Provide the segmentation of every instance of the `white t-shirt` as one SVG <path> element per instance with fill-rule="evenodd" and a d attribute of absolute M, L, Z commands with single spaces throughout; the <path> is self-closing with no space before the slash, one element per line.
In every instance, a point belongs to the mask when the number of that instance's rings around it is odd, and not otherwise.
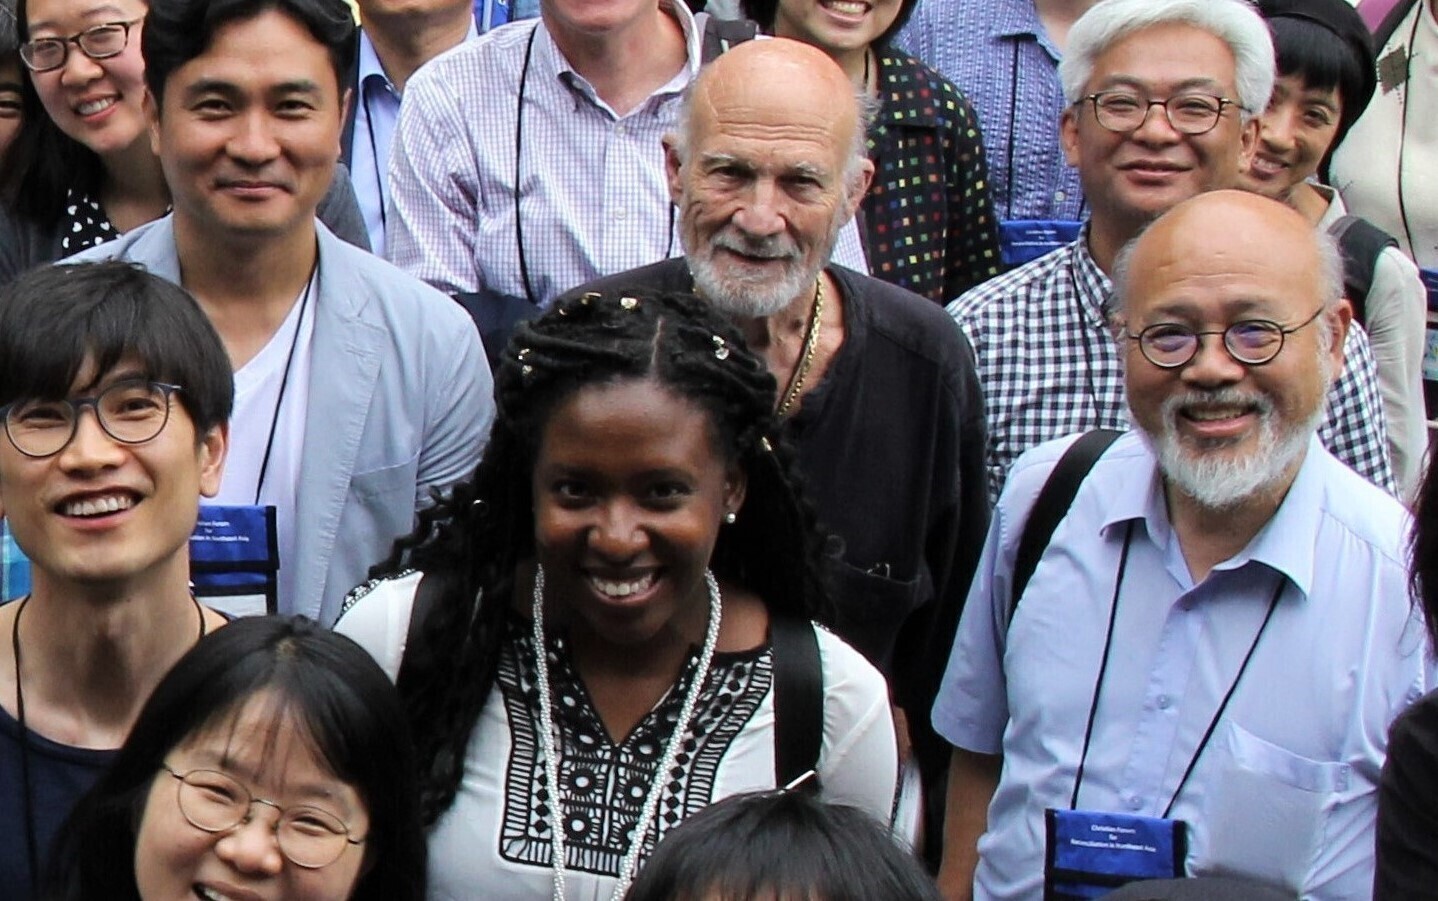
<path fill-rule="evenodd" d="M 312 277 L 283 322 L 261 351 L 234 373 L 235 401 L 230 423 L 229 449 L 220 493 L 210 502 L 229 505 L 251 505 L 257 503 L 275 506 L 280 567 L 278 575 L 279 612 L 292 613 L 296 609 L 295 594 L 298 569 L 294 565 L 296 530 L 296 505 L 306 421 L 311 368 L 316 278 Z M 261 481 L 261 469 L 273 430 L 270 457 Z"/>

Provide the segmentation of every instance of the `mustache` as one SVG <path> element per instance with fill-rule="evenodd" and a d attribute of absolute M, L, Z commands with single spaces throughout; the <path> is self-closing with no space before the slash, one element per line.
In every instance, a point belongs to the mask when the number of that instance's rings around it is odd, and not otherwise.
<path fill-rule="evenodd" d="M 799 249 L 793 239 L 786 234 L 778 234 L 761 237 L 757 237 L 733 230 L 726 230 L 717 234 L 712 240 L 713 247 L 761 259 L 791 259 L 799 256 Z"/>
<path fill-rule="evenodd" d="M 1274 401 L 1264 393 L 1253 391 L 1245 391 L 1231 387 L 1190 390 L 1167 398 L 1160 409 L 1164 421 L 1171 424 L 1175 422 L 1179 413 L 1191 409 L 1222 407 L 1239 409 L 1252 408 L 1263 418 L 1276 412 Z"/>

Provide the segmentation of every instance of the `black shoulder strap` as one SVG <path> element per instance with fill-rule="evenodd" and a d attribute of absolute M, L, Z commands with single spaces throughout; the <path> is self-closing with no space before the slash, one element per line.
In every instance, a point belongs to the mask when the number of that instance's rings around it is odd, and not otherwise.
<path fill-rule="evenodd" d="M 1400 0 L 1389 12 L 1374 31 L 1374 44 L 1373 49 L 1375 54 L 1381 54 L 1384 47 L 1411 10 L 1418 0 Z"/>
<path fill-rule="evenodd" d="M 405 645 L 396 679 L 396 686 L 407 681 L 407 675 L 412 672 L 418 657 L 414 650 L 417 646 L 425 622 L 436 605 L 441 588 L 440 581 L 422 573 L 411 608 Z"/>
<path fill-rule="evenodd" d="M 1064 519 L 1081 484 L 1099 458 L 1122 433 L 1116 430 L 1098 429 L 1084 434 L 1063 453 L 1041 490 L 1025 523 L 1015 559 L 1009 617 L 1010 622 L 1026 587 L 1046 549 L 1057 526 Z"/>
<path fill-rule="evenodd" d="M 701 44 L 701 63 L 706 64 L 711 62 L 734 45 L 751 40 L 758 34 L 758 25 L 751 20 L 745 19 L 728 20 L 705 14 Z"/>
<path fill-rule="evenodd" d="M 817 767 L 823 733 L 823 679 L 814 624 L 804 619 L 790 616 L 771 616 L 770 633 L 773 656 L 773 683 L 775 718 L 775 786 L 782 788 Z M 806 785 L 814 785 L 817 780 L 810 780 Z"/>
<path fill-rule="evenodd" d="M 1379 255 L 1389 246 L 1397 247 L 1396 239 L 1361 216 L 1344 215 L 1332 223 L 1327 231 L 1338 242 L 1343 259 L 1345 294 L 1353 308 L 1354 318 L 1361 324 L 1366 324 L 1366 299 L 1371 288 Z"/>

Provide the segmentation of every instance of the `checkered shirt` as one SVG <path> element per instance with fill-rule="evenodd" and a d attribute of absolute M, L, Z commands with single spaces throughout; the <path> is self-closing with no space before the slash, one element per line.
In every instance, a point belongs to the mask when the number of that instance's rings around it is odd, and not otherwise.
<path fill-rule="evenodd" d="M 947 308 L 972 343 L 984 396 L 989 433 L 986 453 L 991 499 L 997 499 L 1010 466 L 1021 453 L 1046 440 L 1095 428 L 1130 429 L 1125 401 L 1121 357 L 1104 318 L 1113 285 L 1089 255 L 1086 233 L 1075 242 L 975 288 L 950 304 Z M 1321 441 L 1335 456 L 1386 491 L 1395 492 L 1375 371 L 1366 333 L 1355 324 L 1347 334 L 1344 371 L 1329 392 L 1326 418 L 1318 433 Z"/>

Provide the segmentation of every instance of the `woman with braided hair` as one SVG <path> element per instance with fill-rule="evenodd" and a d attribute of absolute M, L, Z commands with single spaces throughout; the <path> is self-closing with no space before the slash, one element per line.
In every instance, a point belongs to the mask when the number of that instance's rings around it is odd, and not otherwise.
<path fill-rule="evenodd" d="M 770 626 L 827 619 L 814 517 L 797 495 L 790 453 L 778 438 L 774 380 L 730 324 L 693 298 L 590 294 L 561 301 L 545 316 L 520 328 L 495 373 L 499 415 L 475 477 L 422 515 L 419 526 L 351 599 L 336 629 L 358 639 L 398 681 L 420 750 L 423 812 L 430 827 L 430 898 L 621 898 L 631 877 L 659 839 L 685 817 L 723 796 L 777 786 L 775 678 L 786 684 L 790 655 L 775 663 Z M 825 630 L 815 628 L 823 723 L 815 767 L 821 797 L 857 806 L 887 821 L 896 779 L 895 739 L 883 678 L 859 654 Z"/>

